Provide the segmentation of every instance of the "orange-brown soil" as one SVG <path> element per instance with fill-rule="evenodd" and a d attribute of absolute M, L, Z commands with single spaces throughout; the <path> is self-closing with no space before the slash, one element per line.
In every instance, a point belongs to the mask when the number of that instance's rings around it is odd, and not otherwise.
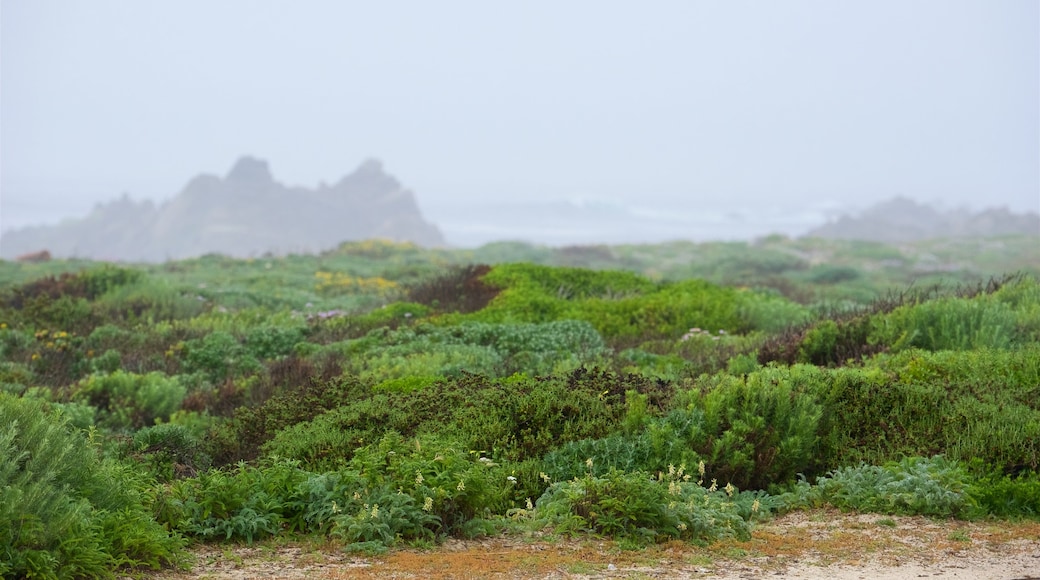
<path fill-rule="evenodd" d="M 165 572 L 149 576 L 157 580 L 182 580 L 188 578 L 239 580 L 255 578 L 399 578 L 477 579 L 482 578 L 827 578 L 831 580 L 885 578 L 1040 579 L 1040 522 L 969 522 L 930 520 L 925 518 L 848 514 L 825 510 L 789 514 L 757 526 L 750 541 L 723 541 L 704 547 L 676 542 L 635 550 L 624 550 L 615 542 L 596 539 L 564 539 L 546 535 L 506 536 L 472 541 L 450 540 L 431 549 L 401 548 L 377 557 L 343 553 L 340 545 L 268 543 L 252 546 L 206 546 L 195 549 L 196 562 L 189 572 Z"/>

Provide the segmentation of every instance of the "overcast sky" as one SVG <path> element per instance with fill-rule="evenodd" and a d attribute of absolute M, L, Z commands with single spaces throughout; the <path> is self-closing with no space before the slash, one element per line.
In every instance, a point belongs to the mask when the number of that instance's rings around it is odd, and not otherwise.
<path fill-rule="evenodd" d="M 268 160 L 276 180 L 307 187 L 336 180 L 373 156 L 417 194 L 421 206 L 466 200 L 535 199 L 600 199 L 668 207 L 724 203 L 753 209 L 766 201 L 867 203 L 901 194 L 950 206 L 1007 206 L 1017 211 L 1040 210 L 1040 7 L 1036 0 L 759 1 L 753 2 L 644 1 L 398 2 L 211 0 L 147 1 L 1 0 L 0 221 L 8 228 L 47 215 L 75 215 L 125 192 L 138 199 L 169 199 L 200 171 L 224 175 L 238 157 L 248 153 Z"/>

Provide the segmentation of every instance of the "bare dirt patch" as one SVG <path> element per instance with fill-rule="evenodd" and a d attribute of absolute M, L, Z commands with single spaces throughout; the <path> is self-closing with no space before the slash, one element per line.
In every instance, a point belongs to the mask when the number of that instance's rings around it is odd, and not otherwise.
<path fill-rule="evenodd" d="M 847 514 L 825 510 L 789 514 L 756 527 L 751 540 L 720 542 L 702 548 L 677 541 L 640 550 L 622 550 L 615 542 L 595 539 L 568 540 L 541 535 L 499 537 L 473 541 L 450 540 L 430 550 L 400 549 L 381 556 L 357 556 L 344 553 L 338 544 L 265 544 L 257 546 L 206 546 L 195 549 L 196 562 L 189 572 L 164 572 L 149 576 L 155 580 L 285 578 L 353 579 L 358 578 L 465 578 L 708 578 L 737 579 L 766 577 L 799 579 L 826 578 L 830 580 L 919 578 L 1022 579 L 1040 580 L 1040 522 L 967 522 L 930 520 L 926 518 Z"/>

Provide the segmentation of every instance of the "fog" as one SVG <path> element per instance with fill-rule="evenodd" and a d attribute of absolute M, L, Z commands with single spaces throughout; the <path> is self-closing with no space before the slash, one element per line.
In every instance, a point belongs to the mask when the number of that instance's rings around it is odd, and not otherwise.
<path fill-rule="evenodd" d="M 242 154 L 266 159 L 279 182 L 308 187 L 336 180 L 373 156 L 413 192 L 426 218 L 442 227 L 450 244 L 473 244 L 497 238 L 526 238 L 553 243 L 748 236 L 771 231 L 796 232 L 826 218 L 899 195 L 947 208 L 1004 206 L 1016 211 L 1040 211 L 1040 5 L 1034 0 L 978 1 L 768 2 L 445 2 L 108 1 L 72 2 L 2 0 L 0 10 L 0 225 L 4 230 L 85 215 L 96 203 L 128 193 L 132 199 L 166 201 L 198 173 L 224 174 Z M 618 218 L 603 231 L 571 231 L 560 218 L 538 231 L 518 222 L 560 217 L 559 205 L 640 217 L 628 227 Z"/>

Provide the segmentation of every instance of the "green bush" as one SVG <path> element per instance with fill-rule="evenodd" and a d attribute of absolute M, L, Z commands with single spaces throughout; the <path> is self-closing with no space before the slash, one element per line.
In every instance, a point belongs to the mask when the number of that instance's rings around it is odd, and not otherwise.
<path fill-rule="evenodd" d="M 266 325 L 250 330 L 245 337 L 245 350 L 258 360 L 267 360 L 287 355 L 291 353 L 295 345 L 304 340 L 304 332 L 302 327 L 287 327 Z"/>
<path fill-rule="evenodd" d="M 536 516 L 542 524 L 552 526 L 562 533 L 597 533 L 642 544 L 672 539 L 704 543 L 730 538 L 741 540 L 750 540 L 751 519 L 766 514 L 758 494 L 740 494 L 732 485 L 720 490 L 714 483 L 708 488 L 690 481 L 682 466 L 656 478 L 645 472 L 627 473 L 611 469 L 602 476 L 593 475 L 594 463 L 588 461 L 589 472 L 581 478 L 552 484 L 537 503 Z"/>
<path fill-rule="evenodd" d="M 607 340 L 666 337 L 677 338 L 694 326 L 735 331 L 743 326 L 737 312 L 736 291 L 698 280 L 691 280 L 658 284 L 634 274 L 614 271 L 595 271 L 572 268 L 555 268 L 525 264 L 496 265 L 484 278 L 485 282 L 504 288 L 485 309 L 459 319 L 494 323 L 511 322 L 541 323 L 570 319 L 589 322 Z"/>
<path fill-rule="evenodd" d="M 1040 518 L 1040 474 L 1034 471 L 1023 473 L 1016 477 L 992 474 L 973 481 L 967 492 L 983 513 L 998 518 Z"/>
<path fill-rule="evenodd" d="M 786 370 L 767 368 L 741 377 L 720 374 L 699 386 L 706 391 L 698 403 L 704 410 L 703 433 L 692 436 L 695 447 L 705 458 L 711 477 L 742 487 L 763 489 L 770 484 L 792 480 L 797 473 L 806 471 L 814 463 L 823 409 L 812 394 L 801 391 Z"/>
<path fill-rule="evenodd" d="M 186 388 L 177 377 L 168 377 L 158 371 L 144 375 L 117 371 L 106 375 L 99 374 L 90 376 L 76 387 L 71 397 L 72 401 L 86 403 L 98 409 L 98 424 L 116 430 L 134 430 L 154 424 L 158 419 L 166 419 L 179 408 L 186 394 Z"/>
<path fill-rule="evenodd" d="M 911 348 L 919 348 L 932 351 L 945 350 L 968 350 L 980 348 L 1009 348 L 1014 342 L 1018 322 L 1016 314 L 1008 304 L 981 297 L 971 299 L 958 298 L 935 300 L 900 307 L 890 313 L 875 318 L 870 341 L 886 345 L 895 351 Z"/>
<path fill-rule="evenodd" d="M 808 322 L 811 315 L 809 309 L 797 303 L 787 299 L 758 292 L 743 291 L 738 294 L 737 314 L 741 322 L 737 330 L 756 330 L 771 333 L 779 332 L 787 328 Z"/>
<path fill-rule="evenodd" d="M 202 372 L 215 384 L 223 381 L 229 377 L 241 376 L 247 373 L 259 371 L 262 367 L 257 359 L 244 348 L 235 337 L 225 332 L 218 331 L 209 334 L 200 339 L 189 340 L 184 343 L 184 361 L 185 371 L 189 373 Z"/>
<path fill-rule="evenodd" d="M 148 499 L 148 483 L 130 467 L 108 460 L 102 460 L 82 432 L 70 429 L 60 416 L 48 413 L 44 403 L 0 393 L 0 576 L 7 578 L 32 577 L 70 578 L 94 577 L 113 578 L 116 568 L 159 567 L 180 561 L 183 542 L 176 536 L 171 536 L 151 518 L 144 506 Z"/>
<path fill-rule="evenodd" d="M 424 324 L 393 330 L 372 331 L 362 339 L 348 342 L 345 346 L 347 352 L 358 355 L 351 366 L 364 380 L 374 382 L 420 375 L 433 376 L 456 376 L 464 372 L 494 376 L 507 376 L 518 372 L 533 375 L 548 374 L 555 371 L 567 371 L 603 360 L 609 351 L 594 328 L 587 322 L 565 320 L 538 324 L 533 323 L 497 324 L 466 322 L 452 327 L 443 327 Z"/>
<path fill-rule="evenodd" d="M 915 457 L 889 463 L 882 467 L 862 464 L 857 467 L 847 467 L 832 471 L 825 477 L 818 478 L 813 497 L 821 501 L 843 509 L 888 514 L 921 515 L 945 517 L 969 517 L 977 514 L 976 504 L 969 493 L 970 479 L 965 469 L 955 461 L 948 461 L 940 455 L 930 459 Z"/>
<path fill-rule="evenodd" d="M 237 539 L 249 542 L 279 533 L 288 521 L 301 518 L 302 507 L 300 486 L 310 475 L 291 462 L 273 462 L 257 468 L 240 463 L 234 470 L 212 470 L 203 472 L 197 478 L 177 480 L 170 485 L 168 494 L 156 507 L 159 520 L 182 533 L 204 540 Z"/>
<path fill-rule="evenodd" d="M 107 320 L 124 321 L 128 323 L 154 323 L 162 321 L 187 320 L 204 312 L 207 308 L 204 300 L 200 300 L 196 294 L 185 291 L 159 280 L 136 284 L 116 287 L 96 299 L 95 308 L 99 314 Z"/>
<path fill-rule="evenodd" d="M 211 459 L 205 451 L 200 440 L 187 426 L 167 423 L 141 429 L 134 434 L 129 446 L 131 457 L 146 465 L 153 476 L 161 482 L 167 482 L 179 478 L 194 476 L 201 470 L 207 469 L 211 463 Z"/>
<path fill-rule="evenodd" d="M 828 469 L 857 463 L 880 464 L 903 457 L 943 454 L 952 459 L 964 461 L 978 459 L 993 467 L 1005 469 L 1023 465 L 1035 470 L 1040 461 L 1040 357 L 1040 348 L 1032 346 L 1009 351 L 981 350 L 969 352 L 931 352 L 912 350 L 868 360 L 865 368 L 835 369 L 811 384 L 826 412 L 825 441 L 819 456 L 828 458 Z"/>
<path fill-rule="evenodd" d="M 259 455 L 261 447 L 270 440 L 281 430 L 294 425 L 301 424 L 300 430 L 312 419 L 340 406 L 347 406 L 369 396 L 370 390 L 367 386 L 355 380 L 344 379 L 333 381 L 313 381 L 299 385 L 290 391 L 272 396 L 261 404 L 241 406 L 234 410 L 234 415 L 231 420 L 217 425 L 206 435 L 207 451 L 214 459 L 216 465 L 225 465 L 242 460 L 253 460 Z M 282 449 L 276 445 L 271 451 L 283 457 L 304 459 L 291 449 L 299 450 L 306 447 L 307 439 L 297 442 L 288 441 L 288 449 Z"/>

